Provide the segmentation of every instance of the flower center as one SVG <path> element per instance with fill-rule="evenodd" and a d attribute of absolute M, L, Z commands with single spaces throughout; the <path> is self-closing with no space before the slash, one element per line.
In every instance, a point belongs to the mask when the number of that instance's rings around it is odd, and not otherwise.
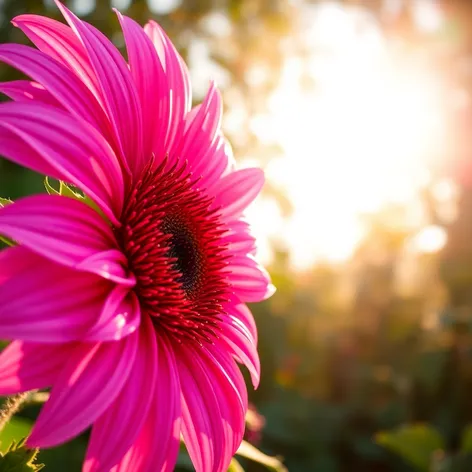
<path fill-rule="evenodd" d="M 123 226 L 115 230 L 122 248 L 128 259 L 129 268 L 137 279 L 136 292 L 140 301 L 142 313 L 151 316 L 157 331 L 163 330 L 180 340 L 184 338 L 199 341 L 212 341 L 217 334 L 219 320 L 230 292 L 230 288 L 223 271 L 228 257 L 226 247 L 220 240 L 226 229 L 216 210 L 211 209 L 212 199 L 195 187 L 196 181 L 192 181 L 185 165 L 177 162 L 170 170 L 166 161 L 154 170 L 152 165 L 146 168 L 127 197 L 121 220 Z"/>

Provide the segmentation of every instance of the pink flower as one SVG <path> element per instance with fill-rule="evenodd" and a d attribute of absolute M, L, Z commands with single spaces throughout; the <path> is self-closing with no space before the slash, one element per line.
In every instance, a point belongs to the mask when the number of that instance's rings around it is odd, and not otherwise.
<path fill-rule="evenodd" d="M 143 29 L 132 20 L 118 13 L 127 47 L 128 65 L 109 40 L 58 3 L 69 26 L 41 16 L 21 15 L 13 21 L 38 48 L 12 44 L 0 44 L 0 59 L 33 79 L 0 84 L 0 90 L 14 100 L 0 105 L 0 154 L 31 169 L 77 186 L 87 197 L 86 201 L 52 194 L 27 197 L 0 209 L 0 233 L 19 244 L 0 252 L 0 339 L 14 340 L 0 356 L 0 395 L 52 387 L 50 398 L 44 406 L 28 440 L 29 446 L 54 447 L 93 426 L 83 471 L 150 472 L 173 470 L 182 435 L 197 472 L 225 471 L 243 437 L 248 392 L 235 360 L 248 366 L 255 387 L 259 380 L 256 325 L 245 303 L 265 299 L 274 291 L 267 274 L 254 259 L 255 242 L 243 217 L 246 206 L 255 198 L 264 183 L 261 169 L 236 170 L 220 128 L 222 105 L 219 93 L 213 84 L 202 104 L 192 109 L 187 67 L 157 23 L 149 22 Z"/>

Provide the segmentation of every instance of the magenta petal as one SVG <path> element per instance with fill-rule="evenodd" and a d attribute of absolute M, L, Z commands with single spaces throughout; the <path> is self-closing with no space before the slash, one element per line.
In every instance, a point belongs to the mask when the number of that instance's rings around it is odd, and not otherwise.
<path fill-rule="evenodd" d="M 85 472 L 94 472 L 108 470 L 116 464 L 125 454 L 137 438 L 147 417 L 151 403 L 156 401 L 154 391 L 156 385 L 157 359 L 156 335 L 150 319 L 146 317 L 139 332 L 139 342 L 136 357 L 129 376 L 119 395 L 106 411 L 94 424 L 83 470 Z"/>
<path fill-rule="evenodd" d="M 234 319 L 229 319 L 224 319 L 221 325 L 221 336 L 219 342 L 227 348 L 235 357 L 238 361 L 243 363 L 248 369 L 251 375 L 252 383 L 256 389 L 260 380 L 260 361 L 255 341 L 243 324 Z"/>
<path fill-rule="evenodd" d="M 111 288 L 110 282 L 92 274 L 74 271 L 29 252 L 5 250 L 0 252 L 0 262 L 6 259 L 9 265 L 17 259 L 28 257 L 28 262 L 19 261 L 23 271 L 11 270 L 0 267 L 0 335 L 0 339 L 16 339 L 35 342 L 66 342 L 82 339 L 99 316 L 105 301 Z M 2 257 L 6 253 L 7 257 Z"/>
<path fill-rule="evenodd" d="M 61 104 L 55 99 L 53 95 L 49 92 L 39 83 L 26 80 L 15 80 L 17 81 L 4 82 L 0 83 L 0 93 L 4 94 L 15 101 L 25 101 L 27 102 L 32 100 L 45 103 L 57 107 L 62 108 Z"/>
<path fill-rule="evenodd" d="M 257 196 L 263 187 L 264 181 L 264 175 L 261 169 L 255 168 L 248 168 L 233 172 L 223 177 L 212 189 L 216 196 L 214 204 L 215 207 L 221 207 L 220 213 L 227 219 L 231 218 L 233 219 L 239 217 L 247 207 Z"/>
<path fill-rule="evenodd" d="M 153 44 L 140 25 L 133 20 L 117 12 L 118 17 L 123 31 L 127 49 L 130 71 L 136 86 L 139 95 L 143 117 L 144 130 L 143 135 L 143 157 L 148 159 L 153 149 L 153 143 L 157 127 L 165 127 L 168 119 L 169 99 L 166 77 L 155 48 Z M 136 173 L 144 168 L 145 162 L 135 162 Z"/>
<path fill-rule="evenodd" d="M 52 195 L 37 195 L 18 200 L 14 205 L 9 205 L 0 209 L 0 234 L 5 235 L 35 252 L 56 262 L 71 267 L 81 266 L 83 270 L 87 269 L 112 280 L 115 273 L 124 274 L 124 270 L 114 257 L 108 257 L 110 248 L 117 250 L 118 246 L 113 233 L 111 229 L 97 212 L 83 202 L 74 199 Z M 98 255 L 104 253 L 108 255 L 101 257 L 101 264 L 90 264 L 90 258 L 96 260 Z M 114 264 L 118 264 L 119 268 L 114 268 Z M 123 280 L 118 278 L 119 283 Z"/>
<path fill-rule="evenodd" d="M 71 70 L 40 51 L 27 46 L 15 44 L 1 44 L 0 49 L 0 60 L 18 69 L 40 84 L 66 109 L 74 116 L 83 119 L 101 131 L 104 136 L 110 138 L 109 123 L 101 107 L 93 95 L 80 79 Z"/>
<path fill-rule="evenodd" d="M 55 1 L 65 18 L 84 46 L 94 70 L 99 83 L 104 105 L 123 154 L 122 159 L 122 165 L 127 169 L 134 171 L 134 163 L 142 163 L 142 150 L 143 138 L 142 113 L 138 94 L 130 72 L 126 63 L 114 45 L 98 30 L 89 24 L 82 21 L 57 0 Z"/>
<path fill-rule="evenodd" d="M 274 292 L 274 288 L 270 281 L 270 277 L 266 270 L 259 264 L 255 260 L 250 254 L 245 256 L 236 256 L 231 259 L 227 269 L 228 277 L 236 295 L 244 302 L 257 302 L 269 298 Z"/>
<path fill-rule="evenodd" d="M 230 251 L 234 254 L 240 256 L 244 256 L 248 254 L 254 255 L 256 252 L 256 238 L 250 234 L 250 225 L 243 220 L 237 220 L 226 223 L 226 226 L 229 230 L 222 236 L 221 241 L 225 243 Z"/>
<path fill-rule="evenodd" d="M 243 402 L 230 378 L 221 367 L 211 356 L 202 349 L 197 351 L 181 345 L 177 355 L 182 391 L 182 434 L 190 456 L 197 472 L 225 472 L 237 447 L 241 441 L 244 430 L 244 419 Z"/>
<path fill-rule="evenodd" d="M 59 109 L 42 104 L 30 103 L 10 103 L 0 104 L 0 146 L 3 155 L 20 164 L 58 179 L 73 183 L 91 197 L 113 223 L 118 224 L 117 216 L 121 214 L 123 200 L 123 181 L 120 167 L 112 150 L 109 145 L 97 130 L 84 121 L 80 121 Z"/>
<path fill-rule="evenodd" d="M 4 396 L 36 389 L 42 389 L 52 386 L 64 365 L 64 361 L 73 345 L 69 344 L 50 345 L 46 344 L 28 343 L 20 341 L 14 341 L 3 350 L 0 355 L 0 395 Z"/>
<path fill-rule="evenodd" d="M 129 291 L 129 288 L 118 285 L 113 289 L 105 302 L 101 313 L 96 323 L 90 330 L 84 338 L 84 340 L 91 341 L 96 341 L 119 340 L 137 330 L 141 322 L 141 313 L 139 301 L 135 293 Z"/>
<path fill-rule="evenodd" d="M 174 355 L 165 337 L 159 337 L 158 342 L 156 385 L 149 412 L 145 423 L 137 439 L 121 461 L 111 472 L 172 472 L 176 462 L 180 444 L 180 418 L 181 410 L 179 377 Z"/>
<path fill-rule="evenodd" d="M 49 399 L 43 407 L 29 438 L 27 444 L 31 447 L 52 447 L 68 440 L 82 432 L 102 415 L 118 396 L 127 380 L 132 369 L 137 350 L 138 340 L 138 333 L 135 333 L 118 342 L 96 343 L 83 343 L 79 345 L 64 359 L 65 364 L 52 389 Z"/>
<path fill-rule="evenodd" d="M 155 144 L 154 153 L 159 158 L 163 158 L 167 153 L 171 156 L 174 156 L 175 146 L 178 146 L 185 125 L 184 118 L 190 110 L 192 101 L 190 81 L 188 71 L 181 57 L 168 37 L 159 25 L 153 21 L 149 21 L 144 28 L 146 34 L 149 36 L 155 47 L 161 63 L 165 71 L 167 82 L 167 91 L 171 91 L 169 106 L 164 98 L 162 120 L 167 126 L 163 128 L 161 123 L 159 127 L 166 134 L 156 133 L 154 144 Z M 167 112 L 167 117 L 163 114 Z"/>
<path fill-rule="evenodd" d="M 98 81 L 83 45 L 71 29 L 71 28 L 64 24 L 52 19 L 37 15 L 25 14 L 15 17 L 12 23 L 23 31 L 23 32 L 37 48 L 68 68 L 79 77 L 82 82 L 92 91 L 95 97 L 99 98 L 99 91 Z"/>
<path fill-rule="evenodd" d="M 215 152 L 205 160 L 201 159 L 207 156 L 206 152 L 215 140 L 221 124 L 222 104 L 221 96 L 213 82 L 210 89 L 203 102 L 188 114 L 186 121 L 186 129 L 178 147 L 174 151 L 175 154 L 188 161 L 191 169 L 197 175 L 205 176 L 209 163 L 220 157 Z M 226 161 L 223 166 L 222 172 L 226 166 Z"/>
<path fill-rule="evenodd" d="M 226 313 L 232 317 L 237 319 L 244 324 L 245 328 L 248 330 L 254 341 L 257 345 L 258 336 L 256 324 L 253 316 L 250 309 L 248 308 L 246 304 L 240 302 L 236 297 L 232 297 L 229 303 L 226 304 L 224 308 Z"/>

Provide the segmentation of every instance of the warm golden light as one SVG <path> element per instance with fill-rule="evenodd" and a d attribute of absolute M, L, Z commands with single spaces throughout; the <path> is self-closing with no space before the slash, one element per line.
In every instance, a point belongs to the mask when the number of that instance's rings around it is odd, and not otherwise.
<path fill-rule="evenodd" d="M 387 45 L 373 23 L 358 31 L 355 27 L 358 18 L 347 10 L 331 6 L 317 12 L 313 29 L 310 62 L 288 57 L 281 85 L 271 100 L 271 113 L 254 118 L 253 126 L 260 139 L 279 142 L 286 156 L 271 163 L 267 170 L 268 178 L 280 186 L 294 205 L 294 212 L 283 226 L 274 222 L 279 216 L 267 211 L 267 203 L 261 202 L 252 209 L 252 217 L 266 238 L 275 238 L 285 242 L 291 252 L 293 265 L 304 268 L 319 260 L 342 261 L 349 257 L 363 235 L 363 227 L 359 217 L 363 214 L 376 211 L 390 202 L 409 202 L 414 200 L 418 190 L 429 178 L 428 169 L 438 152 L 444 145 L 441 99 L 441 86 L 430 71 L 415 58 L 397 57 Z M 314 83 L 313 89 L 303 90 L 300 84 L 300 76 L 307 68 Z M 319 57 L 319 44 L 329 45 L 330 34 L 333 41 L 331 51 Z"/>

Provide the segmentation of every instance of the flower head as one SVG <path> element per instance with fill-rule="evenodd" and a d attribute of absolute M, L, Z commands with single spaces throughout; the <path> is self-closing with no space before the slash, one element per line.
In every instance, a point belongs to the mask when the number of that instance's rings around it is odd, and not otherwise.
<path fill-rule="evenodd" d="M 41 16 L 21 15 L 13 21 L 38 48 L 12 44 L 0 44 L 0 60 L 22 71 L 31 79 L 0 83 L 0 91 L 13 100 L 0 105 L 0 153 L 15 162 L 80 189 L 84 196 L 75 195 L 68 186 L 66 193 L 30 196 L 0 209 L 0 234 L 16 241 L 16 246 L 0 251 L 0 338 L 14 341 L 0 354 L 0 395 L 51 387 L 51 391 L 27 442 L 32 447 L 53 447 L 93 426 L 83 471 L 150 472 L 173 470 L 182 435 L 197 472 L 224 472 L 242 439 L 248 396 L 237 361 L 246 365 L 256 386 L 259 380 L 256 325 L 245 303 L 265 299 L 274 291 L 267 274 L 254 258 L 255 241 L 244 218 L 244 210 L 262 188 L 263 176 L 259 169 L 237 170 L 220 128 L 221 98 L 213 83 L 202 103 L 192 109 L 189 78 L 184 62 L 160 27 L 152 21 L 143 28 L 118 12 L 127 48 L 128 65 L 109 40 L 58 2 L 68 25 Z"/>

